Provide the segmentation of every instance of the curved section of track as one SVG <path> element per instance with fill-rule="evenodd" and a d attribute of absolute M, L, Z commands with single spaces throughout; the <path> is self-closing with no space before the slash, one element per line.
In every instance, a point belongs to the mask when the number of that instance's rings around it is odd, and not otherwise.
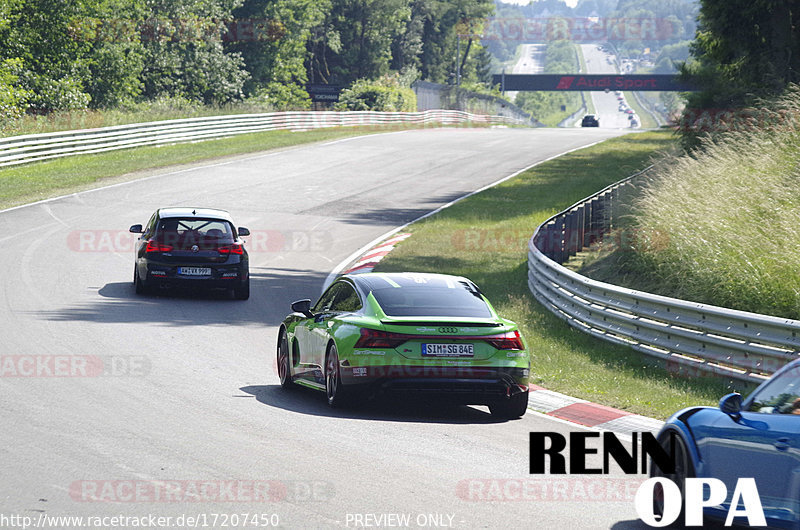
<path fill-rule="evenodd" d="M 520 421 L 494 423 L 487 412 L 475 407 L 437 408 L 378 403 L 348 412 L 329 411 L 321 394 L 303 391 L 281 392 L 273 362 L 277 325 L 294 299 L 317 296 L 327 274 L 340 261 L 376 236 L 471 191 L 558 153 L 621 133 L 607 130 L 435 129 L 363 137 L 220 162 L 0 213 L 3 235 L 2 271 L 2 405 L 0 511 L 5 514 L 90 515 L 277 514 L 285 527 L 354 526 L 356 515 L 411 514 L 413 527 L 419 514 L 439 514 L 455 527 L 514 527 L 532 517 L 540 527 L 596 528 L 635 518 L 632 502 L 594 502 L 588 511 L 581 497 L 538 502 L 518 489 L 528 476 L 528 431 L 575 429 L 531 413 Z M 130 224 L 145 222 L 154 208 L 173 205 L 213 206 L 230 210 L 238 224 L 251 228 L 252 297 L 245 303 L 214 294 L 138 297 L 133 294 Z M 245 481 L 234 497 L 213 492 L 192 496 L 190 488 L 202 481 Z M 247 481 L 267 481 L 275 494 L 260 502 L 251 502 Z M 78 359 L 86 365 L 63 368 Z"/>

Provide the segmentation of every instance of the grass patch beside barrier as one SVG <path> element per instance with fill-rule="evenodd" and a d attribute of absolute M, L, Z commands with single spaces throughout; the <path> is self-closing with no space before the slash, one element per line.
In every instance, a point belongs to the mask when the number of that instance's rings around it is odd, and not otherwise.
<path fill-rule="evenodd" d="M 411 128 L 407 126 L 391 126 L 379 127 L 362 127 L 332 128 L 297 132 L 282 130 L 239 135 L 232 137 L 197 142 L 134 148 L 95 154 L 79 155 L 9 167 L 0 168 L 0 209 L 66 194 L 103 185 L 113 177 L 130 176 L 129 180 L 140 176 L 140 172 L 175 165 L 192 163 L 232 155 L 238 155 L 289 147 L 302 144 Z"/>
<path fill-rule="evenodd" d="M 609 184 L 645 167 L 652 155 L 673 145 L 674 139 L 670 132 L 661 131 L 628 135 L 568 154 L 540 165 L 504 183 L 466 199 L 409 227 L 412 237 L 402 243 L 377 266 L 376 271 L 411 271 L 438 272 L 467 276 L 479 285 L 501 314 L 519 323 L 532 353 L 532 381 L 549 389 L 636 413 L 664 419 L 682 407 L 699 404 L 715 404 L 727 390 L 727 385 L 717 380 L 675 378 L 643 354 L 599 340 L 570 327 L 536 302 L 527 286 L 527 243 L 536 226 L 552 215 Z"/>

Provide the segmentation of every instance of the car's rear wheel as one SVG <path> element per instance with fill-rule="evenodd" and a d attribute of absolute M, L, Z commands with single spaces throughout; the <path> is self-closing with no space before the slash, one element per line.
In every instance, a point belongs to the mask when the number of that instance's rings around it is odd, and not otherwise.
<path fill-rule="evenodd" d="M 685 444 L 680 436 L 676 434 L 674 438 L 675 440 L 675 468 L 674 473 L 663 473 L 659 467 L 650 462 L 650 477 L 663 477 L 668 479 L 675 483 L 681 493 L 681 499 L 685 498 L 685 484 L 686 478 L 694 477 L 694 471 L 693 466 L 689 458 L 688 451 Z M 657 516 L 661 517 L 664 513 L 664 508 L 665 498 L 663 489 L 660 484 L 655 484 L 653 491 L 653 513 Z M 669 526 L 674 527 L 683 527 L 685 515 L 684 505 L 682 502 L 680 514 L 676 520 Z M 667 434 L 658 441 L 666 451 L 670 452 L 669 442 L 670 436 Z"/>
<path fill-rule="evenodd" d="M 250 293 L 250 288 L 249 277 L 238 287 L 234 288 L 234 297 L 239 300 L 245 300 L 249 299 Z"/>
<path fill-rule="evenodd" d="M 489 404 L 489 408 L 492 416 L 503 419 L 514 419 L 522 417 L 525 413 L 527 409 L 529 391 L 524 391 L 511 396 L 507 399 L 503 399 Z"/>
<path fill-rule="evenodd" d="M 345 405 L 347 401 L 347 392 L 342 384 L 340 368 L 337 348 L 335 344 L 331 343 L 328 348 L 326 357 L 325 370 L 326 395 L 329 406 L 336 408 Z"/>
<path fill-rule="evenodd" d="M 290 361 L 288 337 L 284 328 L 280 329 L 277 350 L 277 368 L 281 386 L 285 389 L 293 388 L 294 384 L 291 376 L 290 365 Z"/>
<path fill-rule="evenodd" d="M 140 279 L 137 269 L 136 264 L 134 267 L 133 280 L 136 294 L 140 295 L 145 294 L 149 292 L 149 286 L 146 285 L 144 281 Z"/>

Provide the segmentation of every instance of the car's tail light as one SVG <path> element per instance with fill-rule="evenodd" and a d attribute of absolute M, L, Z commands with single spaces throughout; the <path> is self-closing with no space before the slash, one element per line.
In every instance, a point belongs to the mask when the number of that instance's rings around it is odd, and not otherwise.
<path fill-rule="evenodd" d="M 236 243 L 230 245 L 220 246 L 216 250 L 221 254 L 234 254 L 243 255 L 244 253 L 243 245 Z"/>
<path fill-rule="evenodd" d="M 173 250 L 173 246 L 164 244 L 154 240 L 148 240 L 147 245 L 145 251 L 146 253 L 155 252 L 169 252 Z"/>
<path fill-rule="evenodd" d="M 406 342 L 411 338 L 407 335 L 400 334 L 365 328 L 361 328 L 361 336 L 353 347 L 358 348 L 395 348 Z"/>
<path fill-rule="evenodd" d="M 484 337 L 482 338 L 495 348 L 499 350 L 522 350 L 524 349 L 519 331 L 515 330 L 515 331 L 505 333 L 500 335 Z"/>

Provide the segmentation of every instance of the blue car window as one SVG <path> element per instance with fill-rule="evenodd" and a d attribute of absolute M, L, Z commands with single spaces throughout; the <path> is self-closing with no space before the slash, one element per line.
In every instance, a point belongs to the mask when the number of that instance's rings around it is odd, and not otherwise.
<path fill-rule="evenodd" d="M 800 415 L 800 365 L 787 371 L 772 380 L 754 395 L 748 410 L 754 412 L 774 414 L 795 414 Z"/>

